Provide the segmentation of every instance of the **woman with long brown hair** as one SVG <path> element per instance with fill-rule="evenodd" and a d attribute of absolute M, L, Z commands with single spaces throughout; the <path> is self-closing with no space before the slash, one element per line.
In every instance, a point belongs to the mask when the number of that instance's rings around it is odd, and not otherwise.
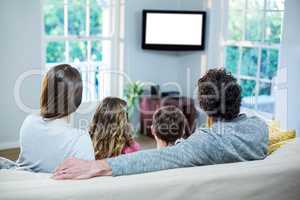
<path fill-rule="evenodd" d="M 25 119 L 20 130 L 20 147 L 21 151 L 17 163 L 22 168 L 31 170 L 37 172 L 52 172 L 58 164 L 66 158 L 71 156 L 87 160 L 94 160 L 95 158 L 91 140 L 87 132 L 79 129 L 72 128 L 70 124 L 70 115 L 75 112 L 81 103 L 82 97 L 82 82 L 80 74 L 76 68 L 66 64 L 62 64 L 51 68 L 44 77 L 42 81 L 40 101 L 40 114 L 31 114 Z"/>
<path fill-rule="evenodd" d="M 107 97 L 101 102 L 97 108 L 90 126 L 89 132 L 92 139 L 94 149 L 95 153 L 96 159 L 101 159 L 114 157 L 123 154 L 134 152 L 139 150 L 140 146 L 134 140 L 131 133 L 132 131 L 131 126 L 128 120 L 127 113 L 127 103 L 123 100 L 119 98 L 113 97 Z"/>

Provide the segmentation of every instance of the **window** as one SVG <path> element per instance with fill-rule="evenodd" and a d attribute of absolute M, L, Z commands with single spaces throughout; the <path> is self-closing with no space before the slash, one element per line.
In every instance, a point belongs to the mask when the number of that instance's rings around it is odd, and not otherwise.
<path fill-rule="evenodd" d="M 111 94 L 111 89 L 115 83 L 113 80 L 111 71 L 121 69 L 121 58 L 123 42 L 123 28 L 124 0 L 119 1 L 109 0 L 44 0 L 43 8 L 44 26 L 44 42 L 45 52 L 44 61 L 47 69 L 60 63 L 68 63 L 77 68 L 80 72 L 82 76 L 84 86 L 83 95 L 83 101 L 95 101 Z"/>
<path fill-rule="evenodd" d="M 276 75 L 278 67 L 279 54 L 284 8 L 284 0 L 227 0 L 225 16 L 226 21 L 224 29 L 224 67 L 236 76 L 243 89 L 243 107 L 252 108 L 263 112 L 270 113 L 274 113 L 274 99 L 272 96 L 273 79 Z"/>

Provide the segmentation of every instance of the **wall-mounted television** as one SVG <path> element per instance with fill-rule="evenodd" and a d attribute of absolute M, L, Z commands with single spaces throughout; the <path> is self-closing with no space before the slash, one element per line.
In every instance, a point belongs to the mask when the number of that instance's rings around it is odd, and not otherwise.
<path fill-rule="evenodd" d="M 188 11 L 154 10 L 143 10 L 143 20 L 142 43 L 142 48 L 145 49 L 162 50 L 181 51 L 204 50 L 205 46 L 205 34 L 206 16 L 206 12 L 200 11 Z"/>

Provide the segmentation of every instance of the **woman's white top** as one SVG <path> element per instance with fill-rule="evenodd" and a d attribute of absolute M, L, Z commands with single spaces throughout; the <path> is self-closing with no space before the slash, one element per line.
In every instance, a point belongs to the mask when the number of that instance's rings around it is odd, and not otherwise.
<path fill-rule="evenodd" d="M 34 171 L 35 172 L 53 172 L 56 167 L 65 159 L 69 157 L 74 157 L 86 160 L 94 160 L 95 158 L 93 147 L 89 134 L 83 130 L 72 128 L 66 119 L 47 120 L 38 115 L 29 115 L 24 121 L 20 130 L 20 147 L 21 151 L 17 162 L 20 168 Z"/>

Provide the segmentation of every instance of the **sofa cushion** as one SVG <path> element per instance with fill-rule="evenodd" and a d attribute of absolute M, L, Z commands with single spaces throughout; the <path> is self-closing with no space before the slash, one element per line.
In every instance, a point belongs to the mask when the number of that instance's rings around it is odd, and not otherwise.
<path fill-rule="evenodd" d="M 200 200 L 198 199 L 213 200 L 225 199 L 238 200 L 245 199 L 258 200 L 281 199 L 299 199 L 300 193 L 300 158 L 299 154 L 300 150 L 300 138 L 289 142 L 264 160 L 258 161 L 245 162 L 188 168 L 170 170 L 138 175 L 115 177 L 100 177 L 87 180 L 75 181 L 56 181 L 49 178 L 50 174 L 36 174 L 22 171 L 4 170 L 0 170 L 0 191 L 1 199 L 64 199 L 87 199 L 91 200 L 96 199 L 141 199 L 145 200 L 162 199 L 170 200 L 179 199 Z"/>

